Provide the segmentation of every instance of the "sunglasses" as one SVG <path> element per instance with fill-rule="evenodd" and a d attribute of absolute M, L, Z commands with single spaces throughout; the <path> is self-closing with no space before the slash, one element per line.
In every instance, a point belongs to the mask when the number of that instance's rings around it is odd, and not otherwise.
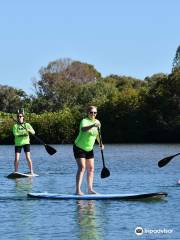
<path fill-rule="evenodd" d="M 92 114 L 97 114 L 97 112 L 90 111 L 89 113 Z"/>
<path fill-rule="evenodd" d="M 18 118 L 22 118 L 24 116 L 18 116 Z"/>

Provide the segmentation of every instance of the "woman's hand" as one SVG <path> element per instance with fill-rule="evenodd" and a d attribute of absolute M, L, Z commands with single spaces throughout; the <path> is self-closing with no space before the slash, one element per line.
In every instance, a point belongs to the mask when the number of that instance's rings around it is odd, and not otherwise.
<path fill-rule="evenodd" d="M 26 130 L 33 135 L 36 133 L 32 130 L 30 129 L 29 129 Z"/>
<path fill-rule="evenodd" d="M 99 147 L 102 149 L 100 150 L 104 150 L 104 145 L 102 144 L 103 145 L 99 145 Z"/>
<path fill-rule="evenodd" d="M 100 122 L 95 122 L 94 125 L 94 127 L 100 128 L 101 126 Z"/>

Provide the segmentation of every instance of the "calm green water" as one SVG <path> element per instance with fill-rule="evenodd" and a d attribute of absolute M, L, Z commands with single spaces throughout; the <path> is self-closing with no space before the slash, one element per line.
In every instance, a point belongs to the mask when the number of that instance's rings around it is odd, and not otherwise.
<path fill-rule="evenodd" d="M 41 240 L 52 239 L 75 240 L 80 239 L 84 240 L 95 239 L 115 240 L 120 239 L 124 240 L 141 239 L 180 239 L 180 185 L 175 184 L 180 177 L 180 157 L 175 158 L 171 163 L 161 169 L 158 168 L 157 161 L 164 157 L 179 152 L 180 145 L 174 144 L 166 145 L 162 144 L 136 145 L 120 144 L 122 145 L 106 145 L 104 152 L 107 166 L 111 173 L 111 177 L 104 179 L 99 178 L 102 167 L 102 162 L 99 149 L 95 148 L 96 163 L 95 168 L 95 190 L 100 193 L 129 193 L 165 191 L 169 194 L 166 200 L 156 201 L 83 201 L 31 200 L 26 197 L 27 193 L 31 191 L 47 191 L 53 193 L 74 193 L 75 183 L 76 164 L 73 157 L 71 145 L 59 145 L 53 146 L 58 150 L 57 154 L 50 156 L 45 151 L 43 146 L 32 146 L 32 156 L 35 172 L 39 174 L 39 177 L 31 179 L 9 180 L 5 176 L 12 172 L 13 168 L 13 162 L 14 150 L 13 146 L 0 146 L 0 206 L 0 239 L 5 240 L 9 239 L 20 240 Z M 21 157 L 20 168 L 21 171 L 28 171 L 23 153 Z M 137 226 L 141 226 L 146 232 L 141 236 L 137 236 L 134 231 Z M 165 229 L 169 233 L 157 233 L 158 229 L 162 231 Z M 86 181 L 83 184 L 83 191 L 86 191 Z M 156 233 L 151 231 L 156 229 Z"/>

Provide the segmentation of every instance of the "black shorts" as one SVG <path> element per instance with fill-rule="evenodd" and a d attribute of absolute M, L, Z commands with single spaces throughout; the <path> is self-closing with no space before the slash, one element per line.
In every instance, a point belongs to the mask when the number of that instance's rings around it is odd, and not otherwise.
<path fill-rule="evenodd" d="M 22 146 L 15 146 L 15 153 L 21 153 L 21 150 L 23 147 L 24 151 L 25 152 L 30 152 L 30 144 L 26 144 Z"/>
<path fill-rule="evenodd" d="M 73 150 L 75 159 L 76 158 L 82 158 L 89 159 L 94 158 L 94 154 L 93 150 L 89 151 L 88 152 L 80 148 L 75 145 L 73 145 Z"/>

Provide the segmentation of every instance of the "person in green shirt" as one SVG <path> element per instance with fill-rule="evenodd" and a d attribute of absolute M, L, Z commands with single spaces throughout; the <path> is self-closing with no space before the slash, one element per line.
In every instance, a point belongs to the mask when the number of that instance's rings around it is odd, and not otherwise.
<path fill-rule="evenodd" d="M 24 120 L 24 114 L 22 113 L 18 113 L 17 116 L 17 123 L 13 125 L 13 132 L 15 139 L 15 159 L 14 164 L 15 172 L 18 172 L 19 162 L 21 150 L 23 148 L 25 153 L 26 159 L 28 163 L 29 169 L 31 174 L 33 174 L 33 169 L 32 162 L 30 154 L 30 140 L 29 133 L 34 134 L 35 134 L 35 132 L 31 125 L 29 123 L 25 123 Z"/>
<path fill-rule="evenodd" d="M 76 181 L 76 193 L 77 195 L 81 195 L 85 194 L 81 191 L 81 186 L 84 174 L 86 169 L 87 169 L 87 173 L 88 193 L 91 194 L 96 194 L 96 193 L 93 188 L 94 170 L 94 158 L 93 147 L 95 143 L 96 139 L 100 145 L 98 131 L 97 127 L 98 129 L 101 126 L 100 121 L 96 119 L 97 112 L 97 108 L 94 106 L 89 106 L 87 112 L 87 117 L 81 120 L 80 125 L 79 133 L 76 139 L 75 140 L 73 148 L 74 156 L 76 160 L 78 169 L 77 168 Z M 99 147 L 104 148 L 104 145 Z"/>

